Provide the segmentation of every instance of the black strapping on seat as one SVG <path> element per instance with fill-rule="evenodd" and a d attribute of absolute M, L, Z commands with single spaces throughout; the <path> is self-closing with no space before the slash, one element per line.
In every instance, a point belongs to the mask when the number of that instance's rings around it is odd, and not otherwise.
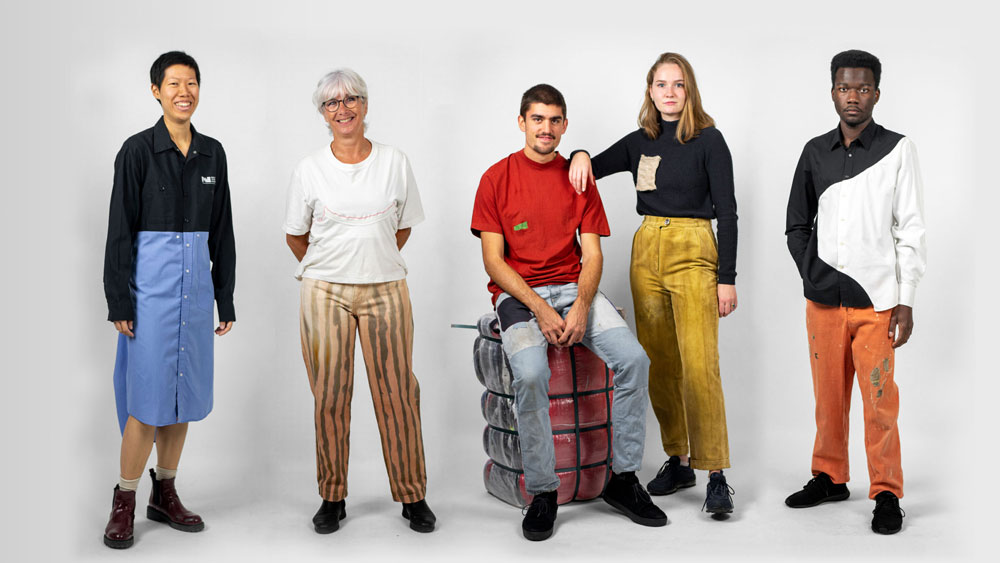
<path fill-rule="evenodd" d="M 605 478 L 604 483 L 606 484 L 610 478 L 610 473 L 613 466 L 612 424 L 612 407 L 609 393 L 605 393 L 606 404 L 607 426 L 607 444 L 608 450 L 606 458 L 607 465 L 605 473 Z M 610 370 L 605 362 L 604 364 L 605 370 L 605 388 L 609 388 L 612 384 L 610 377 Z"/>
<path fill-rule="evenodd" d="M 579 433 L 601 430 L 605 430 L 611 423 L 606 423 L 585 428 L 578 428 L 563 430 L 553 430 L 551 435 L 581 434 Z M 520 434 L 517 431 L 498 427 L 487 423 L 487 427 L 493 430 L 503 433 L 516 436 Z"/>
<path fill-rule="evenodd" d="M 575 346 L 570 348 L 569 352 L 572 378 L 572 388 L 574 419 L 574 431 L 576 439 L 575 445 L 576 455 L 576 465 L 574 489 L 571 501 L 576 500 L 580 485 L 581 475 L 580 469 L 582 453 L 581 452 L 581 440 L 579 424 L 579 405 L 577 389 L 578 385 L 576 358 L 576 353 Z"/>

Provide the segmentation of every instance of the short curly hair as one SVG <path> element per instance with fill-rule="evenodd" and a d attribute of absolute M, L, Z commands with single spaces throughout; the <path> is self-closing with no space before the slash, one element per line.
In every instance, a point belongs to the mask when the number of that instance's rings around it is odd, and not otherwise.
<path fill-rule="evenodd" d="M 837 70 L 841 68 L 867 68 L 871 70 L 874 76 L 875 88 L 879 88 L 881 73 L 881 64 L 878 58 L 872 54 L 861 50 L 848 50 L 839 53 L 834 56 L 831 62 L 831 81 L 835 85 Z"/>

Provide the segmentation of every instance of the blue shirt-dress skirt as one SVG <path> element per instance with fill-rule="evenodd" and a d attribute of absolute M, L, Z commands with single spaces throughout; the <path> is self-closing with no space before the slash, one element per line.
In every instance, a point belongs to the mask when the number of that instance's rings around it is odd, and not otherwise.
<path fill-rule="evenodd" d="M 219 142 L 192 129 L 192 140 L 186 158 L 172 142 L 162 118 L 153 127 L 128 138 L 116 157 L 105 260 L 104 284 L 110 321 L 133 320 L 133 338 L 120 334 L 113 380 L 121 431 L 130 415 L 146 425 L 161 426 L 200 420 L 211 411 L 213 400 L 213 301 L 217 303 L 220 322 L 234 321 L 235 248 L 225 152 Z"/>

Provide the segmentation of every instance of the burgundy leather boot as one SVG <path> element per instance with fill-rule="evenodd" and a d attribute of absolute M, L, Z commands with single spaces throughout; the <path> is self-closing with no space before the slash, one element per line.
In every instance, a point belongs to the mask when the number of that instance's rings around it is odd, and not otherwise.
<path fill-rule="evenodd" d="M 187 532 L 201 532 L 204 528 L 204 524 L 200 516 L 189 511 L 183 506 L 176 492 L 174 478 L 157 480 L 154 469 L 150 469 L 150 475 L 153 482 L 153 486 L 147 510 L 147 517 L 152 520 L 166 523 L 172 528 Z"/>
<path fill-rule="evenodd" d="M 114 490 L 112 511 L 103 538 L 105 545 L 115 549 L 124 549 L 133 546 L 133 531 L 135 500 L 136 491 L 128 491 L 122 490 L 116 485 Z"/>

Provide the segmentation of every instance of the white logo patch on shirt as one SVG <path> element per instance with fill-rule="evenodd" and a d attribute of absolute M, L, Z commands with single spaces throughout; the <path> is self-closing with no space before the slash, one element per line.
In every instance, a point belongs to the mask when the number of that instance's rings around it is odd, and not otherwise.
<path fill-rule="evenodd" d="M 216 183 L 216 177 L 212 176 L 202 176 L 201 179 L 202 184 L 211 185 L 217 184 Z"/>

